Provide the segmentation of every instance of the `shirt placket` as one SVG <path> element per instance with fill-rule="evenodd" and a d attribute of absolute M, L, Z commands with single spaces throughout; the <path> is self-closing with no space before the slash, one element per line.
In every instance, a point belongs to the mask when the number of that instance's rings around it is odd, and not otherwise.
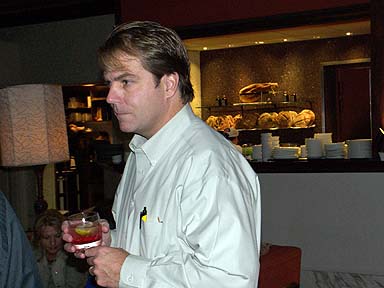
<path fill-rule="evenodd" d="M 149 169 L 150 167 L 149 162 L 143 150 L 139 149 L 138 149 L 135 154 L 136 158 L 136 173 L 134 190 L 137 191 L 138 188 L 142 183 L 145 177 L 146 173 Z"/>

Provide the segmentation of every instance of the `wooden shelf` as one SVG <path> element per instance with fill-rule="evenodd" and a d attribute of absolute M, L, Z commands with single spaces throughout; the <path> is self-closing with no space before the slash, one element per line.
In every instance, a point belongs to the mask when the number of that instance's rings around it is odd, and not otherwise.
<path fill-rule="evenodd" d="M 240 103 L 234 103 L 231 105 L 224 105 L 218 106 L 220 105 L 210 105 L 200 106 L 196 108 L 207 109 L 216 109 L 214 108 L 223 109 L 230 109 L 234 107 L 238 107 L 259 106 L 273 106 L 277 107 L 282 106 L 282 107 L 291 106 L 304 106 L 308 107 L 308 106 L 312 107 L 312 103 L 309 101 L 284 101 L 280 102 L 268 101 L 259 101 L 261 102 Z"/>

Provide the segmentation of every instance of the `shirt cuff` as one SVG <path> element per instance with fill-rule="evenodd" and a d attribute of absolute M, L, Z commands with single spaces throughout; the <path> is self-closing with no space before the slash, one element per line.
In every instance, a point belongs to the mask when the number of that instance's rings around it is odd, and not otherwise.
<path fill-rule="evenodd" d="M 114 239 L 118 238 L 116 236 L 116 230 L 110 230 L 111 241 L 111 245 L 109 246 L 114 247 L 116 247 L 116 244 Z"/>
<path fill-rule="evenodd" d="M 146 274 L 148 268 L 150 264 L 150 260 L 139 256 L 133 255 L 129 255 L 125 260 L 121 269 L 120 276 L 120 280 L 119 287 L 125 287 L 129 288 L 134 287 L 139 287 L 137 288 L 143 287 L 144 281 Z"/>

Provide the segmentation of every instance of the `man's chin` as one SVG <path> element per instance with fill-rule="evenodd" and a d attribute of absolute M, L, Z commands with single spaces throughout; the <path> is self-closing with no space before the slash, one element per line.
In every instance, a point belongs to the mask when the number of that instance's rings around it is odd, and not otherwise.
<path fill-rule="evenodd" d="M 119 127 L 122 132 L 129 133 L 134 133 L 135 131 L 135 130 L 131 125 L 119 124 Z"/>

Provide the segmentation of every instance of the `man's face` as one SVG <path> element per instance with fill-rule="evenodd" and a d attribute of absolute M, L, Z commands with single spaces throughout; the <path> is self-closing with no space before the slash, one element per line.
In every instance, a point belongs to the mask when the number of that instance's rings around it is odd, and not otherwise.
<path fill-rule="evenodd" d="M 158 85 L 156 83 L 153 74 L 144 69 L 139 59 L 133 56 L 122 60 L 124 67 L 121 71 L 112 71 L 104 73 L 105 80 L 109 83 L 110 89 L 107 97 L 107 101 L 112 107 L 116 116 L 119 121 L 120 129 L 124 132 L 132 132 L 143 136 L 149 138 L 155 134 L 164 124 L 164 117 L 167 107 L 163 77 Z"/>

